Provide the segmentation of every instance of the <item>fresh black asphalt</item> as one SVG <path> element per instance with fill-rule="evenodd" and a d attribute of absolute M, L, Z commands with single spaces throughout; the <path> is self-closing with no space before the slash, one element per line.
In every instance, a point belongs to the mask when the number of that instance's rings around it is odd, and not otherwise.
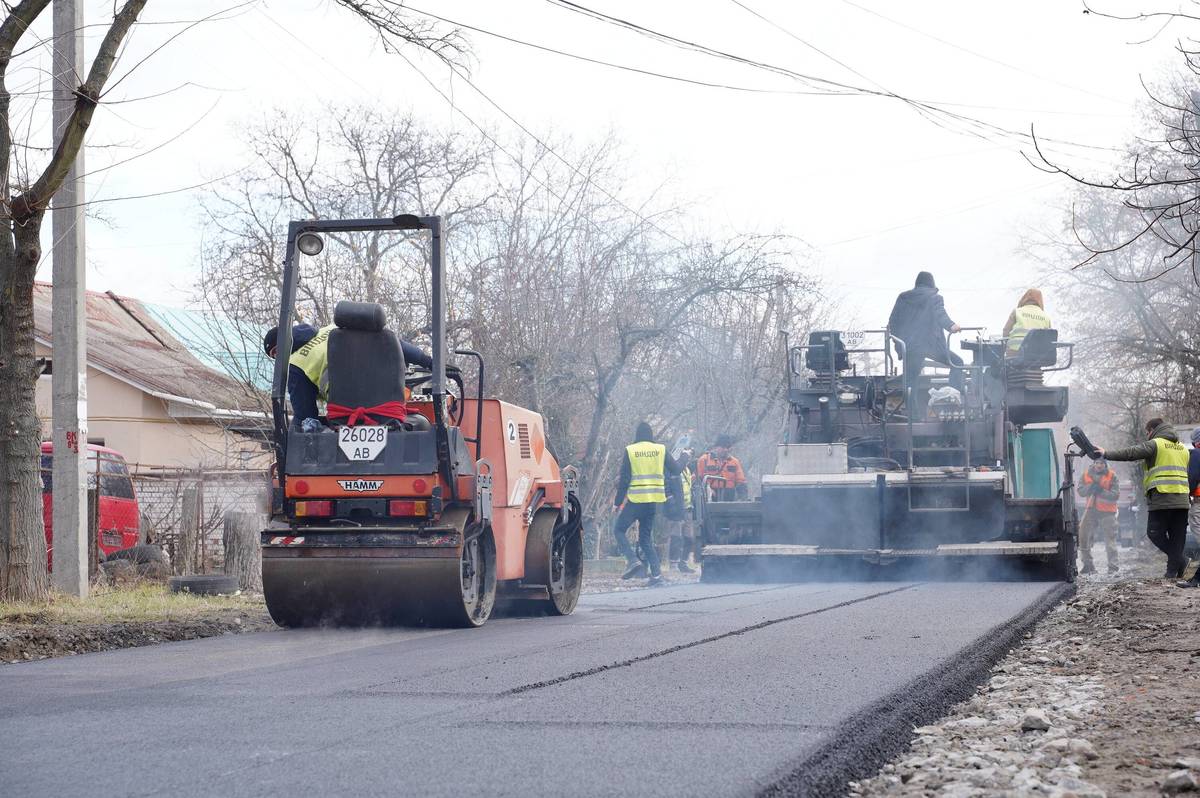
<path fill-rule="evenodd" d="M 903 745 L 913 724 L 929 721 L 965 694 L 1034 619 L 1065 592 L 1057 583 L 844 583 L 789 585 L 694 585 L 585 596 L 575 615 L 565 618 L 495 619 L 479 630 L 312 630 L 257 633 L 0 667 L 0 766 L 5 794 L 17 796 L 174 795 L 487 795 L 534 796 L 832 794 Z"/>

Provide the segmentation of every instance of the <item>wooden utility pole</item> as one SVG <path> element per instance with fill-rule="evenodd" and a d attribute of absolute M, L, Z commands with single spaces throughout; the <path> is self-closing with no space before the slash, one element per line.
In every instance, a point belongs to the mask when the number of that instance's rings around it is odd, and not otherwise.
<path fill-rule="evenodd" d="M 52 221 L 52 343 L 53 539 L 53 586 L 67 595 L 83 597 L 88 593 L 87 441 L 85 248 L 83 203 L 85 199 L 83 180 L 84 154 L 82 146 L 62 185 L 53 198 Z M 81 0 L 53 0 L 53 123 L 56 145 L 75 107 L 75 91 L 84 82 L 83 49 L 83 17 Z"/>

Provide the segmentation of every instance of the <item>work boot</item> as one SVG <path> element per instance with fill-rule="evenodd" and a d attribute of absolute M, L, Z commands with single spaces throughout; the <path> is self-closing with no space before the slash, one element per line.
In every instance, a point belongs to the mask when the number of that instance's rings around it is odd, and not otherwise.
<path fill-rule="evenodd" d="M 690 574 L 695 572 L 685 561 L 681 561 L 677 563 L 677 570 L 681 573 Z"/>
<path fill-rule="evenodd" d="M 635 560 L 627 564 L 627 568 L 623 573 L 621 578 L 626 580 L 645 575 L 646 567 L 645 563 L 639 560 Z"/>
<path fill-rule="evenodd" d="M 655 587 L 664 585 L 665 581 L 664 577 L 660 574 L 652 575 L 649 579 L 647 583 L 647 587 Z"/>
<path fill-rule="evenodd" d="M 1085 562 L 1081 570 L 1081 574 L 1090 574 L 1095 573 L 1095 568 L 1093 562 Z"/>
<path fill-rule="evenodd" d="M 1190 579 L 1177 581 L 1176 586 L 1180 588 L 1193 588 L 1200 587 L 1200 579 L 1194 576 Z"/>

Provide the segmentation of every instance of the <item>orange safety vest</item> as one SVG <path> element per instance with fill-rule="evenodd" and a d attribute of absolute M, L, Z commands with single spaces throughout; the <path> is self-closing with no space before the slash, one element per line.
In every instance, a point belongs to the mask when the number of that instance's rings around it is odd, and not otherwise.
<path fill-rule="evenodd" d="M 738 459 L 731 455 L 724 460 L 718 460 L 708 453 L 704 453 L 697 462 L 697 475 L 704 487 L 720 490 L 728 490 L 746 482 L 742 467 Z"/>
<path fill-rule="evenodd" d="M 1098 512 L 1113 513 L 1118 512 L 1118 506 L 1116 502 L 1111 500 L 1106 499 L 1093 494 L 1088 497 L 1087 508 L 1095 508 Z M 1115 473 L 1109 469 L 1099 481 L 1100 488 L 1105 491 L 1109 490 Z M 1084 485 L 1090 485 L 1096 481 L 1089 470 L 1084 472 L 1083 481 Z"/>

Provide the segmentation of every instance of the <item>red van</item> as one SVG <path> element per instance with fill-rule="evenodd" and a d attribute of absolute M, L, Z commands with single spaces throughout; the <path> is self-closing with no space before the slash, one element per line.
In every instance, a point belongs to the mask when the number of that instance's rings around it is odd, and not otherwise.
<path fill-rule="evenodd" d="M 126 462 L 118 451 L 89 443 L 87 463 L 88 483 L 89 490 L 99 486 L 99 499 L 98 547 L 104 555 L 139 544 L 139 508 Z M 52 479 L 53 445 L 50 441 L 41 444 L 41 474 L 43 485 L 43 512 L 48 554 L 48 561 L 52 566 Z"/>

